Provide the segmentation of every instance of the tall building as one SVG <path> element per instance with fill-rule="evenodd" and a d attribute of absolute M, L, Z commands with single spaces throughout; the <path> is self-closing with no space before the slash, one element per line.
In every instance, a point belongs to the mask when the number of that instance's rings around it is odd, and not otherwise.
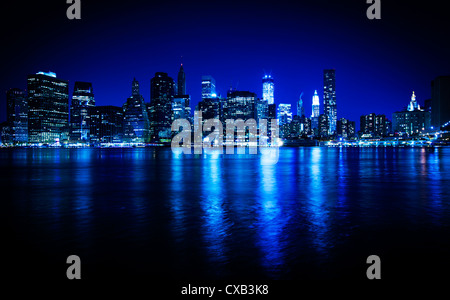
<path fill-rule="evenodd" d="M 215 80 L 212 76 L 206 75 L 208 76 L 202 76 L 202 100 L 208 98 L 215 98 L 217 97 L 216 88 L 216 84 Z"/>
<path fill-rule="evenodd" d="M 328 115 L 329 129 L 329 135 L 333 135 L 336 131 L 337 115 L 336 92 L 336 84 L 335 69 L 329 70 L 324 70 L 324 114 Z"/>
<path fill-rule="evenodd" d="M 177 88 L 177 94 L 178 96 L 182 95 L 186 95 L 186 78 L 185 73 L 183 68 L 183 64 L 181 64 L 180 69 L 178 73 Z"/>
<path fill-rule="evenodd" d="M 225 113 L 225 119 L 232 119 L 234 120 L 241 119 L 245 121 L 249 119 L 255 119 L 255 121 L 257 117 L 256 104 L 257 98 L 255 93 L 250 92 L 246 91 L 238 91 L 232 90 L 227 93 L 227 99 Z"/>
<path fill-rule="evenodd" d="M 123 107 L 124 118 L 123 119 L 123 141 L 128 142 L 142 143 L 149 141 L 149 119 L 146 105 L 145 104 L 143 96 L 140 94 L 139 83 L 136 79 L 133 79 L 132 86 L 132 96 L 128 98 Z"/>
<path fill-rule="evenodd" d="M 76 81 L 74 87 L 74 91 L 72 96 L 72 100 L 70 110 L 70 140 L 74 142 L 89 142 L 90 136 L 90 108 L 95 106 L 95 101 L 93 92 L 92 83 L 86 82 L 80 82 Z"/>
<path fill-rule="evenodd" d="M 419 105 L 415 106 L 413 102 L 415 102 L 415 95 L 413 92 L 413 96 L 411 100 L 410 104 L 406 110 L 400 111 L 393 113 L 392 121 L 393 125 L 393 131 L 400 133 L 405 133 L 409 135 L 414 135 L 426 130 L 430 129 L 431 125 L 431 113 L 426 111 L 422 110 Z M 418 107 L 413 110 L 410 110 L 411 107 Z"/>
<path fill-rule="evenodd" d="M 112 106 L 94 106 L 90 108 L 90 142 L 95 145 L 95 144 L 106 143 L 118 143 L 122 142 L 123 134 L 123 127 L 124 115 L 122 107 Z"/>
<path fill-rule="evenodd" d="M 319 128 L 319 124 L 320 106 L 320 102 L 319 97 L 317 93 L 317 90 L 315 90 L 312 100 L 312 107 L 311 124 L 312 130 L 315 130 Z"/>
<path fill-rule="evenodd" d="M 281 104 L 281 102 L 278 106 L 277 115 L 278 123 L 280 127 L 284 125 L 284 124 L 288 124 L 292 122 L 292 117 L 291 104 Z"/>
<path fill-rule="evenodd" d="M 298 101 L 297 102 L 297 115 L 301 117 L 305 115 L 303 101 L 302 97 L 303 95 L 303 91 L 300 96 Z"/>
<path fill-rule="evenodd" d="M 267 101 L 268 103 L 268 105 L 274 104 L 274 80 L 271 75 L 265 75 L 262 80 L 263 88 L 263 100 Z"/>
<path fill-rule="evenodd" d="M 318 120 L 319 118 L 319 122 L 318 133 L 320 137 L 328 137 L 329 135 L 329 120 L 328 115 L 324 114 L 320 114 Z"/>
<path fill-rule="evenodd" d="M 54 143 L 60 141 L 68 129 L 69 113 L 69 104 L 68 81 L 57 78 L 55 73 L 51 72 L 38 72 L 37 74 L 29 75 L 27 79 L 28 99 L 28 137 L 29 143 Z"/>
<path fill-rule="evenodd" d="M 432 81 L 431 86 L 432 90 L 431 97 L 431 125 L 436 129 L 438 129 L 445 124 L 450 121 L 450 76 L 439 76 Z"/>
<path fill-rule="evenodd" d="M 256 112 L 258 124 L 259 124 L 260 120 L 267 119 L 268 119 L 268 103 L 266 100 L 262 99 L 257 99 L 256 106 Z"/>
<path fill-rule="evenodd" d="M 188 95 L 175 95 L 173 99 L 172 108 L 173 116 L 173 120 L 180 119 L 188 119 L 190 115 L 191 110 L 190 107 L 190 96 Z"/>
<path fill-rule="evenodd" d="M 172 133 L 171 128 L 173 114 L 172 109 L 174 94 L 174 82 L 172 78 L 167 75 L 169 74 L 162 72 L 157 72 L 151 80 L 151 99 L 150 106 L 151 110 L 150 123 L 150 134 L 152 140 L 161 140 L 166 141 L 171 138 Z"/>
<path fill-rule="evenodd" d="M 27 98 L 26 91 L 17 88 L 13 88 L 6 92 L 7 108 L 7 123 L 10 129 L 11 137 L 10 137 L 13 143 L 28 143 L 28 103 Z"/>
<path fill-rule="evenodd" d="M 362 115 L 360 118 L 360 130 L 362 134 L 374 134 L 375 132 L 375 122 L 376 114 L 374 113 L 373 113 L 366 115 Z"/>

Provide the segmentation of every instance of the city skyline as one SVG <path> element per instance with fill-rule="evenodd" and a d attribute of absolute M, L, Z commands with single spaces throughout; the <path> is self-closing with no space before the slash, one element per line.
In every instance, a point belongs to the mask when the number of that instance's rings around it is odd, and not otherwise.
<path fill-rule="evenodd" d="M 322 100 L 323 69 L 337 69 L 336 90 L 338 105 L 338 119 L 358 120 L 361 115 L 372 113 L 389 115 L 401 109 L 414 89 L 421 107 L 431 96 L 431 80 L 441 75 L 448 75 L 450 63 L 444 58 L 449 49 L 443 37 L 449 21 L 438 8 L 438 3 L 425 7 L 412 3 L 383 3 L 382 20 L 370 21 L 366 17 L 367 6 L 364 1 L 339 4 L 328 1 L 269 4 L 265 2 L 231 3 L 227 6 L 198 2 L 170 7 L 166 4 L 153 5 L 138 1 L 128 5 L 116 3 L 83 4 L 83 17 L 78 23 L 70 22 L 65 16 L 66 5 L 51 3 L 28 7 L 22 16 L 13 5 L 10 16 L 3 20 L 16 29 L 4 33 L 6 38 L 11 41 L 3 59 L 4 65 L 0 89 L 6 92 L 10 88 L 26 88 L 25 76 L 40 71 L 52 71 L 69 81 L 69 92 L 71 97 L 75 81 L 92 82 L 96 91 L 96 104 L 121 106 L 129 96 L 129 81 L 135 78 L 140 82 L 142 94 L 146 102 L 150 102 L 150 79 L 155 72 L 166 72 L 175 80 L 181 61 L 185 68 L 187 94 L 191 94 L 191 108 L 201 100 L 201 76 L 210 75 L 216 80 L 218 93 L 225 95 L 231 84 L 235 89 L 255 92 L 261 98 L 261 77 L 270 73 L 275 79 L 275 102 L 295 105 L 302 91 L 306 115 L 312 110 L 310 100 L 316 88 Z M 44 32 L 43 36 L 36 35 L 37 29 L 24 27 L 22 19 L 39 21 L 39 32 Z M 48 42 L 40 48 L 29 51 L 29 43 L 39 42 L 41 37 Z M 21 59 L 12 61 L 7 58 L 14 54 Z M 0 118 L 3 122 L 7 116 L 2 108 Z M 115 22 L 116 17 L 123 21 L 119 27 Z M 217 22 L 232 18 L 237 22 Z M 0 107 L 4 107 L 5 97 L 1 97 Z M 45 19 L 37 17 L 45 11 Z M 136 42 L 139 47 L 128 47 Z M 325 32 L 328 39 L 321 40 Z M 269 21 L 265 25 L 261 17 Z M 156 24 L 166 24 L 162 28 Z"/>

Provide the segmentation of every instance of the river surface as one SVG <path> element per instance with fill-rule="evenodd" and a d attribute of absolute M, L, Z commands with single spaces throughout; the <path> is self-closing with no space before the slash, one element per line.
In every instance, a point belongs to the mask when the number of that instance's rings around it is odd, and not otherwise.
<path fill-rule="evenodd" d="M 74 254 L 81 258 L 83 278 L 100 279 L 104 278 L 213 279 L 279 279 L 366 278 L 367 260 L 368 255 L 377 255 L 381 258 L 383 278 L 413 277 L 418 278 L 448 273 L 450 255 L 450 148 L 281 148 L 277 165 L 264 165 L 260 155 L 191 155 L 175 154 L 168 148 L 92 149 L 0 149 L 1 198 L 3 203 L 2 218 L 7 232 L 2 247 L 6 248 L 8 271 L 18 276 L 31 273 L 39 277 L 65 278 L 67 256 Z"/>

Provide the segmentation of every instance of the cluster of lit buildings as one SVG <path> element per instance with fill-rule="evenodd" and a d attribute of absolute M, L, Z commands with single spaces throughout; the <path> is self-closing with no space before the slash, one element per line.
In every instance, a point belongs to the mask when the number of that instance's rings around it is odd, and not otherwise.
<path fill-rule="evenodd" d="M 151 80 L 150 102 L 145 102 L 139 88 L 139 83 L 135 78 L 131 85 L 131 95 L 121 107 L 109 105 L 105 106 L 96 106 L 92 83 L 75 81 L 71 100 L 69 105 L 69 82 L 58 78 L 54 72 L 40 72 L 27 76 L 27 91 L 15 88 L 6 91 L 7 105 L 7 121 L 1 124 L 2 145 L 55 145 L 94 146 L 109 144 L 133 144 L 164 143 L 170 142 L 174 134 L 171 127 L 173 121 L 180 118 L 189 120 L 194 124 L 190 95 L 186 92 L 186 76 L 182 64 L 176 81 L 165 73 L 158 71 Z M 292 104 L 275 102 L 275 80 L 270 74 L 262 77 L 262 98 L 249 91 L 240 91 L 230 88 L 224 98 L 217 92 L 215 78 L 203 75 L 201 83 L 201 98 L 194 111 L 201 111 L 201 121 L 216 118 L 225 124 L 227 119 L 255 119 L 258 125 L 261 120 L 277 120 L 280 137 L 286 141 L 325 140 L 348 140 L 378 138 L 392 136 L 413 136 L 433 129 L 438 130 L 450 125 L 450 76 L 441 76 L 432 81 L 431 99 L 426 100 L 423 108 L 418 104 L 414 91 L 409 104 L 404 110 L 392 113 L 392 121 L 385 116 L 372 113 L 360 117 L 360 129 L 357 133 L 355 122 L 344 118 L 337 118 L 336 73 L 334 69 L 323 70 L 323 95 L 315 90 L 312 99 L 311 116 L 306 115 L 304 105 L 303 92 L 296 102 L 296 114 L 293 113 Z"/>

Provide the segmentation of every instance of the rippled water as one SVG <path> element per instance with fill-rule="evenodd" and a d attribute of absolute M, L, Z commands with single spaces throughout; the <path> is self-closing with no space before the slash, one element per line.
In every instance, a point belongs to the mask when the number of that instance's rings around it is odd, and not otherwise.
<path fill-rule="evenodd" d="M 411 276 L 419 270 L 421 276 L 438 272 L 450 252 L 450 148 L 422 149 L 377 148 L 360 149 L 318 148 L 281 148 L 279 162 L 275 165 L 262 165 L 259 155 L 185 155 L 172 153 L 170 149 L 1 149 L 0 154 L 0 171 L 3 208 L 2 216 L 8 232 L 6 240 L 11 268 L 20 275 L 31 267 L 44 270 L 40 274 L 52 277 L 65 276 L 65 259 L 72 254 L 79 255 L 82 261 L 84 278 L 92 278 L 145 276 L 161 278 L 227 279 L 231 278 L 274 279 L 354 277 L 364 278 L 367 266 L 366 258 L 374 253 L 382 258 L 384 277 Z"/>

